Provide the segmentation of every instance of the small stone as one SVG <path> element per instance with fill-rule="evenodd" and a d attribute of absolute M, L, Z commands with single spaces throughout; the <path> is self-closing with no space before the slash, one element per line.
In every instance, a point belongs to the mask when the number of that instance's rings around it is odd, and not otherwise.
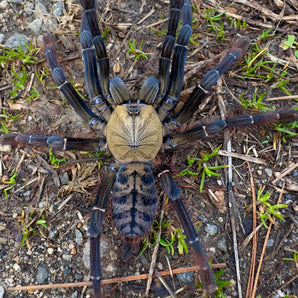
<path fill-rule="evenodd" d="M 79 273 L 76 272 L 75 275 L 75 279 L 77 280 L 81 280 L 83 277 L 83 275 Z"/>
<path fill-rule="evenodd" d="M 110 256 L 112 261 L 116 261 L 118 258 L 118 254 L 114 251 L 112 251 L 114 250 L 110 251 Z"/>
<path fill-rule="evenodd" d="M 84 244 L 83 255 L 83 262 L 85 267 L 90 270 L 90 242 L 88 241 Z"/>
<path fill-rule="evenodd" d="M 113 264 L 111 263 L 110 262 L 106 268 L 106 271 L 110 273 L 114 276 L 117 270 L 117 267 Z"/>
<path fill-rule="evenodd" d="M 45 266 L 43 265 L 39 265 L 39 266 L 37 270 L 36 276 L 36 280 L 38 284 L 46 284 L 48 281 L 48 275 L 49 275 L 47 270 Z"/>
<path fill-rule="evenodd" d="M 209 247 L 208 250 L 210 252 L 213 254 L 217 253 L 216 252 L 216 248 L 214 247 Z"/>
<path fill-rule="evenodd" d="M 272 177 L 272 172 L 273 174 L 272 169 L 268 168 L 265 168 L 265 174 L 266 172 L 267 176 Z"/>
<path fill-rule="evenodd" d="M 0 8 L 3 9 L 7 8 L 8 4 L 8 2 L 4 0 L 5 1 L 1 1 L 0 4 Z"/>
<path fill-rule="evenodd" d="M 25 3 L 24 10 L 25 12 L 30 15 L 33 13 L 34 8 L 34 4 L 32 3 L 27 3 L 26 5 Z"/>
<path fill-rule="evenodd" d="M 66 265 L 64 269 L 64 274 L 63 274 L 65 278 L 68 274 L 69 272 L 69 266 Z"/>
<path fill-rule="evenodd" d="M 36 5 L 36 7 L 35 7 L 37 11 L 39 10 L 44 14 L 48 14 L 48 12 L 45 6 L 40 2 L 39 1 Z"/>
<path fill-rule="evenodd" d="M 13 265 L 13 269 L 17 272 L 21 270 L 20 266 L 18 266 L 20 265 L 16 263 Z"/>
<path fill-rule="evenodd" d="M 279 177 L 281 173 L 279 172 L 274 172 L 274 177 L 277 178 Z"/>
<path fill-rule="evenodd" d="M 58 3 L 54 3 L 53 8 L 53 14 L 59 17 L 63 15 L 63 3 L 61 2 L 56 2 Z"/>
<path fill-rule="evenodd" d="M 75 242 L 80 245 L 83 243 L 83 235 L 79 229 L 75 229 Z"/>
<path fill-rule="evenodd" d="M 217 247 L 222 251 L 225 253 L 227 253 L 228 249 L 227 248 L 227 241 L 225 237 L 220 238 L 217 242 Z"/>
<path fill-rule="evenodd" d="M 52 255 L 54 253 L 54 249 L 50 247 L 50 248 L 47 249 L 48 254 Z"/>
<path fill-rule="evenodd" d="M 205 228 L 204 228 L 207 233 L 212 236 L 213 236 L 217 233 L 218 229 L 216 225 L 210 224 L 206 224 Z"/>
<path fill-rule="evenodd" d="M 262 170 L 257 170 L 257 175 L 261 176 L 262 174 Z"/>
<path fill-rule="evenodd" d="M 3 298 L 4 296 L 4 294 L 5 290 L 3 286 L 0 286 L 0 298 Z"/>
<path fill-rule="evenodd" d="M 6 47 L 17 50 L 20 45 L 25 52 L 27 49 L 24 45 L 29 43 L 29 38 L 25 35 L 20 33 L 16 33 L 6 40 L 5 45 Z"/>
<path fill-rule="evenodd" d="M 42 20 L 39 18 L 37 18 L 28 25 L 28 28 L 34 32 L 34 34 L 38 35 L 40 31 L 42 24 Z"/>
<path fill-rule="evenodd" d="M 48 237 L 52 240 L 56 240 L 57 239 L 59 234 L 57 230 L 52 230 L 54 231 L 50 231 Z"/>
<path fill-rule="evenodd" d="M 159 270 L 163 270 L 163 266 L 161 262 L 160 261 L 157 265 L 157 266 Z"/>
<path fill-rule="evenodd" d="M 269 239 L 266 246 L 268 248 L 273 246 L 274 242 L 274 240 L 273 239 Z"/>
<path fill-rule="evenodd" d="M 76 255 L 77 251 L 75 247 L 73 247 L 70 252 L 71 255 Z"/>
<path fill-rule="evenodd" d="M 70 261 L 72 259 L 72 255 L 70 254 L 62 254 L 62 258 L 67 261 Z"/>
<path fill-rule="evenodd" d="M 78 291 L 76 291 L 72 293 L 71 298 L 77 298 L 79 294 L 78 295 Z"/>
<path fill-rule="evenodd" d="M 61 174 L 59 178 L 60 178 L 60 181 L 62 185 L 67 185 L 69 182 L 69 176 L 67 172 L 65 172 Z"/>
<path fill-rule="evenodd" d="M 31 194 L 31 190 L 29 190 L 23 193 L 23 195 L 27 197 L 29 197 Z"/>
<path fill-rule="evenodd" d="M 184 284 L 192 284 L 194 281 L 194 272 L 186 272 L 182 273 L 179 273 L 176 275 L 178 280 Z M 184 266 L 180 267 L 177 268 L 187 268 Z"/>
<path fill-rule="evenodd" d="M 3 175 L 1 179 L 2 184 L 4 184 L 11 179 L 6 175 Z"/>

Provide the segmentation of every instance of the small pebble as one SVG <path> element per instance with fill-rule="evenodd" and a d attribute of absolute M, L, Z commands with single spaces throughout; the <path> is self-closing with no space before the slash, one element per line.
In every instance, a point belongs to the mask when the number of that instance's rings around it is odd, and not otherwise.
<path fill-rule="evenodd" d="M 48 281 L 48 276 L 49 274 L 45 266 L 43 265 L 39 265 L 38 269 L 37 270 L 36 276 L 36 280 L 38 284 L 46 284 Z"/>
<path fill-rule="evenodd" d="M 90 242 L 88 241 L 84 244 L 83 254 L 83 258 L 82 258 L 86 269 L 90 270 Z"/>
<path fill-rule="evenodd" d="M 79 229 L 75 229 L 75 242 L 80 245 L 83 243 L 83 235 Z"/>
<path fill-rule="evenodd" d="M 218 229 L 216 225 L 210 224 L 206 224 L 204 228 L 207 233 L 212 236 L 213 236 L 217 233 Z"/>
<path fill-rule="evenodd" d="M 272 169 L 268 168 L 265 168 L 265 173 L 266 171 L 267 176 L 272 177 L 272 172 L 273 174 Z"/>
<path fill-rule="evenodd" d="M 69 176 L 67 172 L 62 173 L 60 176 L 59 176 L 61 184 L 63 185 L 67 185 L 69 182 Z"/>
<path fill-rule="evenodd" d="M 54 249 L 50 247 L 50 248 L 47 249 L 48 254 L 50 254 L 50 255 L 54 253 Z"/>
<path fill-rule="evenodd" d="M 113 264 L 111 263 L 110 262 L 106 268 L 106 272 L 107 271 L 113 275 L 114 276 L 117 270 L 117 267 Z"/>
<path fill-rule="evenodd" d="M 56 240 L 57 239 L 59 234 L 57 230 L 52 230 L 54 231 L 50 231 L 48 237 L 52 240 Z"/>
<path fill-rule="evenodd" d="M 268 248 L 273 246 L 274 242 L 274 240 L 273 239 L 269 239 L 266 246 Z"/>
<path fill-rule="evenodd" d="M 70 254 L 62 254 L 62 258 L 67 261 L 70 261 L 72 259 L 72 255 Z"/>
<path fill-rule="evenodd" d="M 4 0 L 5 1 L 1 1 L 0 3 L 0 7 L 1 9 L 5 9 L 8 5 L 8 2 Z"/>
<path fill-rule="evenodd" d="M 63 15 L 63 3 L 61 2 L 56 2 L 58 3 L 54 3 L 53 8 L 53 14 L 59 17 Z"/>
<path fill-rule="evenodd" d="M 28 25 L 28 28 L 34 32 L 34 34 L 38 35 L 40 31 L 42 24 L 42 20 L 39 18 L 37 18 Z"/>
<path fill-rule="evenodd" d="M 16 33 L 6 40 L 5 45 L 7 47 L 12 49 L 16 49 L 17 50 L 19 45 L 21 45 L 22 49 L 25 51 L 28 49 L 23 45 L 25 44 L 29 44 L 29 38 L 25 35 L 20 33 Z"/>
<path fill-rule="evenodd" d="M 0 286 L 0 298 L 3 298 L 4 296 L 4 294 L 5 290 L 3 286 Z"/>
<path fill-rule="evenodd" d="M 20 265 L 16 263 L 13 265 L 13 269 L 17 272 L 21 270 L 20 266 L 18 266 Z"/>
<path fill-rule="evenodd" d="M 192 284 L 194 281 L 194 272 L 186 272 L 182 273 L 179 273 L 176 275 L 178 280 L 184 284 Z M 187 268 L 184 266 L 180 266 L 182 267 L 177 267 L 180 268 Z"/>
<path fill-rule="evenodd" d="M 110 251 L 110 256 L 112 261 L 116 261 L 118 258 L 118 254 L 114 251 L 112 251 L 114 250 Z"/>
<path fill-rule="evenodd" d="M 227 248 L 227 241 L 225 237 L 220 238 L 217 242 L 217 247 L 222 251 L 225 253 L 227 253 L 228 249 Z"/>
<path fill-rule="evenodd" d="M 48 14 L 48 12 L 45 6 L 40 2 L 39 1 L 36 5 L 37 7 L 36 8 L 37 12 L 39 10 L 44 14 Z"/>
<path fill-rule="evenodd" d="M 72 293 L 71 298 L 77 298 L 79 294 L 78 295 L 78 291 L 76 291 Z"/>

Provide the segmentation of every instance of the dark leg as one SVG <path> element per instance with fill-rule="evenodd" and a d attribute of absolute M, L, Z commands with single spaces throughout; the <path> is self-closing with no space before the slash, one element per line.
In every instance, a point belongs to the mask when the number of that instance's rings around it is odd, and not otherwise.
<path fill-rule="evenodd" d="M 162 51 L 159 63 L 159 73 L 160 87 L 159 91 L 162 98 L 164 97 L 168 88 L 170 73 L 171 57 L 175 42 L 177 28 L 179 20 L 180 15 L 180 11 L 185 1 L 177 0 L 175 1 L 170 1 L 170 14 L 167 35 L 163 43 Z"/>
<path fill-rule="evenodd" d="M 161 180 L 162 185 L 171 202 L 173 203 L 175 210 L 182 225 L 183 229 L 188 241 L 192 246 L 195 251 L 196 257 L 200 266 L 200 276 L 205 290 L 211 293 L 215 291 L 217 287 L 215 283 L 214 275 L 211 269 L 208 264 L 208 258 L 204 250 L 201 246 L 199 240 L 199 236 L 192 222 L 184 204 L 181 195 L 181 191 L 177 186 L 169 170 L 165 170 L 158 175 Z"/>
<path fill-rule="evenodd" d="M 98 121 L 98 117 L 92 112 L 82 100 L 70 83 L 67 81 L 62 69 L 60 68 L 56 59 L 51 35 L 44 35 L 44 43 L 47 61 L 52 70 L 52 75 L 55 82 L 58 86 L 60 90 L 77 113 L 81 118 L 91 126 L 92 126 Z"/>
<path fill-rule="evenodd" d="M 168 79 L 168 67 L 162 66 L 163 63 L 169 63 L 171 47 L 167 48 L 167 43 L 172 43 L 175 36 L 177 25 L 179 18 L 180 1 L 177 1 L 176 6 L 171 8 L 169 27 L 168 35 L 170 39 L 166 39 L 163 47 L 163 51 L 160 62 L 160 93 L 164 92 L 162 89 L 163 85 L 167 84 L 169 88 L 165 89 L 165 96 L 161 103 L 161 107 L 158 108 L 158 114 L 161 121 L 168 122 L 172 119 L 168 115 L 178 101 L 182 87 L 184 74 L 184 67 L 187 54 L 187 47 L 192 31 L 192 9 L 189 0 L 185 0 L 183 7 L 183 24 L 179 32 L 176 46 L 175 44 L 169 84 L 164 82 Z"/>
<path fill-rule="evenodd" d="M 106 50 L 103 39 L 99 30 L 95 7 L 96 1 L 94 0 L 79 0 L 84 10 L 81 21 L 81 32 L 90 32 L 92 36 L 92 42 L 95 48 L 97 59 L 99 74 L 99 81 L 101 92 L 106 98 L 109 94 L 109 60 L 107 56 Z M 82 42 L 83 49 L 91 47 L 86 45 L 86 48 Z"/>
<path fill-rule="evenodd" d="M 109 199 L 118 169 L 114 167 L 110 167 L 106 176 L 100 187 L 94 204 L 89 228 L 90 240 L 90 259 L 91 273 L 91 277 L 93 284 L 94 293 L 94 297 L 103 297 L 101 286 L 101 280 L 102 274 L 101 270 L 100 253 L 100 240 L 102 223 Z"/>
<path fill-rule="evenodd" d="M 250 43 L 249 39 L 245 37 L 241 37 L 237 42 L 235 48 L 230 51 L 223 59 L 219 65 L 214 69 L 208 72 L 201 81 L 195 88 L 191 94 L 188 100 L 182 107 L 178 114 L 174 117 L 177 122 L 181 124 L 187 122 L 193 114 L 197 109 L 203 100 L 211 89 L 217 82 L 220 76 L 226 72 L 231 66 L 234 62 L 242 58 L 246 51 L 248 50 Z"/>
<path fill-rule="evenodd" d="M 165 139 L 164 144 L 166 148 L 173 148 L 178 146 L 184 144 L 196 141 L 196 140 L 203 139 L 216 134 L 226 128 L 247 127 L 256 124 L 261 124 L 273 122 L 284 121 L 290 122 L 293 121 L 298 120 L 298 111 L 288 111 L 284 111 L 259 113 L 254 115 L 247 115 L 239 116 L 232 118 L 224 120 L 217 120 L 211 123 L 204 125 L 198 125 L 193 128 L 181 133 L 176 134 L 172 136 L 167 136 Z"/>
<path fill-rule="evenodd" d="M 105 143 L 105 138 L 97 139 L 68 138 L 65 138 L 54 136 L 32 135 L 26 134 L 6 134 L 0 136 L 0 144 L 2 145 L 6 144 L 10 145 L 27 144 L 41 146 L 51 147 L 55 149 L 68 150 L 94 151 L 100 151 L 104 149 L 103 147 Z"/>

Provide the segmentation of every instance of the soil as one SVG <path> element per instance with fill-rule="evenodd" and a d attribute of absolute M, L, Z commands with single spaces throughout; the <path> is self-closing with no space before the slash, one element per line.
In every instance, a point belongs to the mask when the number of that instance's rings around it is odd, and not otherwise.
<path fill-rule="evenodd" d="M 252 255 L 256 253 L 255 272 L 263 257 L 255 294 L 265 297 L 297 297 L 297 217 L 298 137 L 277 132 L 270 123 L 253 127 L 232 129 L 205 140 L 193 143 L 173 151 L 160 154 L 157 158 L 170 166 L 182 193 L 193 223 L 198 227 L 202 244 L 214 264 L 224 263 L 220 280 L 229 282 L 216 297 L 241 297 L 237 283 L 231 221 L 235 221 L 240 267 L 240 280 L 242 296 L 247 292 Z M 41 284 L 52 284 L 90 281 L 90 272 L 88 266 L 88 225 L 96 192 L 105 174 L 106 166 L 114 161 L 107 152 L 99 156 L 80 152 L 53 150 L 54 157 L 66 160 L 58 167 L 51 165 L 48 148 L 24 145 L 1 148 L 0 237 L 0 284 L 5 290 L 4 297 L 92 297 L 92 287 L 79 287 L 18 291 L 10 291 L 9 287 Z M 247 18 L 247 25 L 241 25 L 225 15 L 212 23 L 219 27 L 223 24 L 223 37 L 218 37 L 206 18 L 207 9 L 214 7 L 213 1 L 192 1 L 195 8 L 193 15 L 193 33 L 186 63 L 183 99 L 188 97 L 192 89 L 208 71 L 214 67 L 240 36 L 247 36 L 254 42 L 247 57 L 252 57 L 254 48 L 267 49 L 271 56 L 280 59 L 268 65 L 275 73 L 258 66 L 251 77 L 243 75 L 244 57 L 223 76 L 222 85 L 216 86 L 195 118 L 206 124 L 220 117 L 219 98 L 223 96 L 227 117 L 255 112 L 253 108 L 244 111 L 239 98 L 250 99 L 257 93 L 257 98 L 264 92 L 263 102 L 277 110 L 297 109 L 297 99 L 270 101 L 264 99 L 288 95 L 276 84 L 287 79 L 285 87 L 291 95 L 298 95 L 297 78 L 297 60 L 294 55 L 295 48 L 282 49 L 280 45 L 292 34 L 298 41 L 297 22 L 297 1 L 284 1 L 279 9 L 277 1 L 258 1 L 263 10 L 233 1 L 220 1 L 216 15 L 223 9 L 229 13 Z M 167 25 L 166 19 L 169 13 L 168 1 L 129 1 L 99 0 L 97 7 L 100 30 L 106 33 L 105 40 L 111 68 L 111 76 L 122 77 L 130 92 L 134 98 L 146 77 L 158 74 L 159 56 Z M 32 1 L 9 1 L 3 10 L 2 27 L 6 40 L 16 32 L 27 34 L 34 47 L 41 48 L 34 56 L 35 63 L 24 66 L 28 75 L 46 73 L 48 68 L 40 40 L 43 33 L 51 31 L 54 37 L 57 57 L 66 75 L 87 99 L 79 38 L 81 7 L 74 1 L 64 0 L 62 16 L 53 15 L 53 1 L 41 1 L 47 9 L 48 15 L 35 7 L 33 12 L 24 11 Z M 40 94 L 35 98 L 26 102 L 30 89 L 23 88 L 14 99 L 10 93 L 14 86 L 11 68 L 21 71 L 21 61 L 16 59 L 2 67 L 0 77 L 1 115 L 19 116 L 2 118 L 9 131 L 72 137 L 96 138 L 97 133 L 84 124 L 62 97 L 49 74 L 40 82 L 36 76 L 28 88 L 34 87 Z M 218 170 L 220 177 L 207 177 L 200 193 L 201 176 L 179 175 L 188 165 L 187 156 L 200 158 L 202 153 L 209 153 L 219 146 L 225 149 L 229 139 L 232 145 L 232 152 L 253 157 L 262 164 L 233 157 L 233 177 L 234 215 L 229 207 L 226 169 Z M 147 273 L 148 269 L 138 257 L 126 263 L 121 260 L 121 240 L 112 222 L 111 207 L 107 212 L 102 229 L 101 258 L 104 279 L 132 276 Z M 269 204 L 276 205 L 280 197 L 280 204 L 288 204 L 280 210 L 283 220 L 275 218 L 270 231 L 260 222 L 259 214 L 268 212 L 263 203 L 258 203 L 256 214 L 258 224 L 256 247 L 245 241 L 253 229 L 253 197 L 262 186 L 270 195 Z M 159 271 L 195 264 L 190 244 L 188 254 L 179 255 L 176 241 L 173 254 L 160 244 L 155 268 Z M 187 276 L 190 282 L 176 276 L 165 278 L 178 297 L 209 297 L 196 283 L 200 284 L 198 271 Z M 103 285 L 105 297 L 138 297 L 145 294 L 146 280 Z M 170 239 L 170 232 L 180 228 L 179 221 L 170 203 L 165 203 L 164 219 L 172 224 L 162 230 L 162 238 Z M 154 277 L 149 297 L 167 297 L 169 294 Z M 222 153 L 206 162 L 210 166 L 226 165 L 228 161 Z M 36 17 L 42 19 L 44 25 L 35 34 L 27 27 Z M 128 41 L 136 44 L 137 49 L 147 56 L 136 59 L 129 51 Z M 149 246 L 144 252 L 145 258 L 151 262 L 154 246 Z M 6 184 L 15 171 L 17 174 L 15 184 Z M 273 14 L 294 17 L 283 20 L 275 19 Z M 257 38 L 270 28 L 274 29 L 263 39 Z M 158 181 L 156 181 L 160 197 L 164 196 Z M 4 189 L 13 185 L 5 197 Z M 289 61 L 286 70 L 281 60 Z M 24 234 L 31 230 L 23 245 Z M 210 190 L 217 195 L 216 201 L 210 194 Z M 288 169 L 288 173 L 281 178 L 280 174 Z M 153 233 L 147 239 L 153 243 Z M 157 170 L 156 163 L 152 163 L 153 170 Z M 262 59 L 269 61 L 270 57 L 266 55 Z M 263 256 L 262 251 L 265 242 L 266 248 Z M 190 171 L 197 172 L 196 165 Z M 297 126 L 291 131 L 297 133 Z"/>

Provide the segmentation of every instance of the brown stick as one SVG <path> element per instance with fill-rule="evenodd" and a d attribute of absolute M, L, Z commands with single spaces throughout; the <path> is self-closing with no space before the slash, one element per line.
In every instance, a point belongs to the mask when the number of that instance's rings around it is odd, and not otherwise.
<path fill-rule="evenodd" d="M 10 287 L 6 290 L 11 291 L 25 291 L 32 290 L 49 289 L 62 288 L 79 287 L 92 286 L 92 282 L 88 281 L 88 282 L 66 283 L 43 285 L 20 286 L 14 287 Z M 124 277 L 115 278 L 107 279 L 101 281 L 101 284 L 105 284 L 120 283 L 124 282 L 140 280 L 148 278 L 148 274 L 139 274 L 141 275 L 136 275 Z M 190 267 L 173 269 L 172 272 L 174 274 L 183 273 L 187 272 L 198 271 L 200 270 L 200 266 L 194 266 Z M 217 264 L 213 264 L 212 267 L 213 269 L 218 268 L 225 268 L 227 264 L 223 263 L 219 263 Z M 162 276 L 166 276 L 171 275 L 171 271 L 162 271 L 158 273 Z"/>

